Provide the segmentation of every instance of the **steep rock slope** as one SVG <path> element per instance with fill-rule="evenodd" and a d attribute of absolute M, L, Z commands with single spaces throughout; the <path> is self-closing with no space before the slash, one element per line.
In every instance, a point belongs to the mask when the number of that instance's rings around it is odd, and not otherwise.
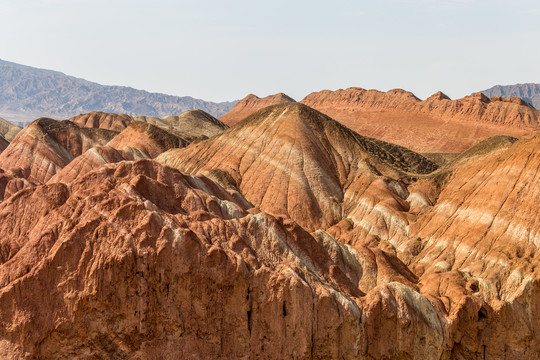
<path fill-rule="evenodd" d="M 279 94 L 272 95 L 262 98 L 257 97 L 256 95 L 250 94 L 236 103 L 234 107 L 227 113 L 221 116 L 219 119 L 226 124 L 230 126 L 234 125 L 248 116 L 265 107 L 278 104 L 292 102 L 296 101 L 283 93 L 277 93 Z"/>
<path fill-rule="evenodd" d="M 24 190 L 0 205 L 0 319 L 5 326 L 0 327 L 0 355 L 21 358 L 87 358 L 91 357 L 198 358 L 292 357 L 301 359 L 322 358 L 360 358 L 409 356 L 436 359 L 446 352 L 444 344 L 445 325 L 429 302 L 414 290 L 389 278 L 365 298 L 353 281 L 362 276 L 364 264 L 375 265 L 372 260 L 343 245 L 323 233 L 310 234 L 289 220 L 282 220 L 246 207 L 228 192 L 207 178 L 187 176 L 149 160 L 108 165 L 90 173 L 69 185 L 53 184 Z M 382 315 L 390 331 L 390 337 L 381 337 L 378 332 Z M 49 294 L 46 302 L 29 294 Z M 413 342 L 414 336 L 422 336 L 424 342 Z M 395 335 L 400 341 L 389 345 Z M 406 330 L 400 325 L 403 321 L 409 324 Z M 21 223 L 20 214 L 29 212 Z"/>
<path fill-rule="evenodd" d="M 180 137 L 174 135 L 154 125 L 136 121 L 130 125 L 108 143 L 109 146 L 121 151 L 126 154 L 124 158 L 131 158 L 127 153 L 131 153 L 134 159 L 138 157 L 147 157 L 153 158 L 165 151 L 174 148 L 184 147 L 189 144 L 189 141 Z M 138 156 L 139 153 L 145 154 L 142 156 Z"/>
<path fill-rule="evenodd" d="M 161 120 L 166 124 L 183 132 L 192 136 L 202 136 L 211 137 L 219 134 L 228 128 L 228 126 L 209 114 L 199 109 L 196 109 L 191 111 L 187 111 L 178 116 L 172 115 L 165 116 Z"/>
<path fill-rule="evenodd" d="M 58 118 L 68 118 L 78 113 L 83 113 L 96 110 L 100 111 L 133 114 L 143 114 L 160 117 L 199 108 L 215 116 L 221 116 L 232 108 L 234 102 L 216 103 L 188 97 L 180 97 L 156 93 L 152 93 L 127 87 L 117 86 L 106 86 L 74 77 L 55 71 L 34 68 L 0 60 L 0 113 L 11 119 L 28 121 L 40 116 L 46 116 Z"/>
<path fill-rule="evenodd" d="M 188 140 L 170 133 L 154 125 L 147 123 L 136 121 L 128 126 L 104 146 L 95 146 L 73 160 L 48 181 L 50 183 L 60 182 L 68 184 L 76 179 L 85 175 L 89 172 L 103 165 L 123 161 L 125 160 L 130 161 L 141 159 L 153 158 L 165 151 L 170 149 L 183 147 L 189 144 Z"/>
<path fill-rule="evenodd" d="M 445 94 L 438 93 L 422 101 L 409 92 L 397 89 L 386 92 L 356 88 L 349 89 L 333 91 L 325 90 L 308 95 L 301 102 L 328 115 L 361 134 L 396 143 L 421 152 L 461 152 L 482 140 L 494 135 L 506 134 L 522 138 L 531 136 L 538 131 L 540 122 L 540 113 L 519 98 L 489 98 L 479 93 L 457 100 L 450 100 Z"/>
<path fill-rule="evenodd" d="M 12 124 L 4 119 L 0 117 L 0 136 L 5 140 L 9 142 L 13 140 L 13 139 L 16 135 L 22 128 L 19 126 Z"/>
<path fill-rule="evenodd" d="M 104 145 L 106 146 L 97 146 L 88 150 L 76 158 L 60 170 L 48 180 L 48 183 L 63 183 L 68 184 L 77 179 L 105 164 L 115 163 L 127 160 L 134 160 L 133 152 L 122 152 L 110 146 Z M 137 158 L 150 158 L 147 154 L 141 152 L 137 152 Z M 131 158 L 127 158 L 125 157 L 131 154 Z"/>
<path fill-rule="evenodd" d="M 123 130 L 130 125 L 133 121 L 132 116 L 125 114 L 106 113 L 99 111 L 94 111 L 87 113 L 78 115 L 68 119 L 81 127 L 90 128 L 99 128 L 111 130 L 119 132 Z"/>
<path fill-rule="evenodd" d="M 358 135 L 326 116 L 302 104 L 290 103 L 268 107 L 252 115 L 219 136 L 193 145 L 187 148 L 173 150 L 160 155 L 157 160 L 188 173 L 210 172 L 224 181 L 226 185 L 236 188 L 253 204 L 262 210 L 273 214 L 288 217 L 309 229 L 325 228 L 360 210 L 359 200 L 363 193 L 384 193 L 391 198 L 398 197 L 394 194 L 393 185 L 385 181 L 385 175 L 397 178 L 407 173 L 426 173 L 436 169 L 436 165 L 418 154 L 404 148 Z"/>
<path fill-rule="evenodd" d="M 69 121 L 58 121 L 46 118 L 42 118 L 35 121 L 20 131 L 10 144 L 0 155 L 0 167 L 18 177 L 26 179 L 32 183 L 37 184 L 45 183 L 60 169 L 87 150 L 97 145 L 104 145 L 115 136 L 116 132 L 103 129 L 82 128 Z"/>
<path fill-rule="evenodd" d="M 123 114 L 119 114 L 99 112 L 93 112 L 77 115 L 69 120 L 83 127 L 100 128 L 121 131 L 134 122 L 142 122 L 154 125 L 180 136 L 193 139 L 201 136 L 208 137 L 214 136 L 224 131 L 228 126 L 201 110 L 196 109 L 192 111 L 187 111 L 178 116 L 170 115 L 160 118 L 149 116 L 134 116 Z"/>
<path fill-rule="evenodd" d="M 489 97 L 518 97 L 524 100 L 533 105 L 536 109 L 540 109 L 540 84 L 530 83 L 525 84 L 507 85 L 504 86 L 498 85 L 491 88 L 482 91 L 482 93 Z"/>
<path fill-rule="evenodd" d="M 531 139 L 502 144 L 488 153 L 479 152 L 460 160 L 452 171 L 434 207 L 409 228 L 412 242 L 395 244 L 402 257 L 417 274 L 421 274 L 425 292 L 441 296 L 440 289 L 448 286 L 450 274 L 455 277 L 454 284 L 460 282 L 486 304 L 478 310 L 479 327 L 487 329 L 477 342 L 488 342 L 487 348 L 483 350 L 486 358 L 513 358 L 524 354 L 533 358 L 540 348 L 540 320 L 534 315 L 540 308 L 540 274 L 538 270 L 540 239 L 540 218 L 538 214 L 540 199 L 540 135 Z M 479 346 L 469 339 L 470 343 L 463 349 L 462 356 L 466 358 L 473 356 L 472 350 Z M 445 305 L 446 309 L 458 316 L 453 309 L 459 302 L 459 297 L 450 297 L 450 302 Z M 490 337 L 505 339 L 503 343 L 491 341 Z M 487 326 L 489 319 L 494 324 Z"/>

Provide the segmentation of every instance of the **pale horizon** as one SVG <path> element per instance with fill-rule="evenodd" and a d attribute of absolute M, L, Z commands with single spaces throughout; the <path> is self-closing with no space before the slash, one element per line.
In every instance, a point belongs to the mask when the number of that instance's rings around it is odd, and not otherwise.
<path fill-rule="evenodd" d="M 383 91 L 398 88 L 410 91 L 423 100 L 439 90 L 455 99 L 498 85 L 540 82 L 540 52 L 537 25 L 540 19 L 540 6 L 534 1 L 520 1 L 509 4 L 501 1 L 471 1 L 397 0 L 373 2 L 339 1 L 331 4 L 319 1 L 276 2 L 256 5 L 245 0 L 224 4 L 214 1 L 100 1 L 32 0 L 23 3 L 9 0 L 0 0 L 3 10 L 0 16 L 0 30 L 5 35 L 0 38 L 0 59 L 42 69 L 53 70 L 100 84 L 126 86 L 151 92 L 191 97 L 218 102 L 239 100 L 251 92 L 260 97 L 282 92 L 298 101 L 314 91 L 344 89 L 352 86 Z"/>

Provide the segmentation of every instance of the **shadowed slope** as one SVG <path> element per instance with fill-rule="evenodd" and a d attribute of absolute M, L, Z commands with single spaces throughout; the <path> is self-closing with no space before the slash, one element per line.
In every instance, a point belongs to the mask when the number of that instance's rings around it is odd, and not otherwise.
<path fill-rule="evenodd" d="M 2 152 L 9 144 L 9 142 L 0 135 L 0 152 Z"/>
<path fill-rule="evenodd" d="M 409 92 L 397 89 L 386 92 L 356 88 L 349 89 L 333 91 L 325 90 L 308 95 L 301 102 L 328 115 L 361 134 L 374 137 L 402 145 L 421 152 L 461 152 L 482 140 L 494 135 L 510 135 L 522 138 L 531 136 L 539 129 L 540 112 L 519 98 L 496 98 L 490 99 L 479 93 L 456 100 L 451 100 L 440 92 L 422 101 Z"/>
<path fill-rule="evenodd" d="M 22 128 L 19 126 L 12 124 L 4 119 L 0 117 L 0 137 L 1 137 L 8 142 L 12 141 L 13 139 L 16 135 Z"/>
<path fill-rule="evenodd" d="M 209 114 L 208 114 L 201 110 L 196 109 L 191 111 L 187 111 L 177 116 L 170 115 L 163 118 L 162 120 L 170 126 L 194 137 L 203 136 L 211 137 L 221 133 L 228 128 L 228 126 Z"/>

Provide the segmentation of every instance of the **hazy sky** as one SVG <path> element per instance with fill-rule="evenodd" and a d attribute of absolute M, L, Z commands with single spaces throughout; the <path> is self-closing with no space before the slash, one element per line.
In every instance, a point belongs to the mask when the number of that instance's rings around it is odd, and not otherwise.
<path fill-rule="evenodd" d="M 498 84 L 540 82 L 540 2 L 533 0 L 514 1 L 448 0 L 297 1 L 293 0 L 256 1 L 154 0 L 0 0 L 0 58 L 27 65 L 56 70 L 102 84 L 119 85 L 182 96 L 187 95 L 214 101 L 234 100 L 251 93 L 263 96 L 282 91 L 299 100 L 312 91 L 356 86 L 384 90 L 401 87 L 424 98 L 439 90 L 454 98 Z"/>

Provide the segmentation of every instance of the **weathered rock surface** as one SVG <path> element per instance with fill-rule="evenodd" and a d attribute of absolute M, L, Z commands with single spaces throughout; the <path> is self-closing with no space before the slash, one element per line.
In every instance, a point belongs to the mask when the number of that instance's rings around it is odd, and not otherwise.
<path fill-rule="evenodd" d="M 434 309 L 424 298 L 423 309 L 412 301 L 421 295 L 404 285 L 390 282 L 372 290 L 367 313 L 363 312 L 360 298 L 363 294 L 352 282 L 362 276 L 362 266 L 357 259 L 373 266 L 374 262 L 323 233 L 310 234 L 293 222 L 250 210 L 225 190 L 208 179 L 188 176 L 149 160 L 108 165 L 92 172 L 69 185 L 54 184 L 23 190 L 0 205 L 0 320 L 17 326 L 0 327 L 0 353 L 19 358 L 103 357 L 176 358 L 180 357 L 215 358 L 275 357 L 290 356 L 297 358 L 350 358 L 378 356 L 383 348 L 384 354 L 401 355 L 410 353 L 432 359 L 442 352 L 443 329 Z M 403 343 L 385 350 L 377 331 L 383 308 L 390 315 L 389 322 L 408 321 L 410 330 L 397 332 Z M 422 344 L 416 344 L 403 338 L 422 334 L 427 340 Z M 40 296 L 26 296 L 30 293 L 48 294 L 46 303 Z M 31 208 L 23 222 L 17 217 Z M 334 262 L 328 252 L 344 260 Z M 395 300 L 386 301 L 388 294 Z"/>
<path fill-rule="evenodd" d="M 540 351 L 540 284 L 538 270 L 540 179 L 540 136 L 524 141 L 508 136 L 491 137 L 459 155 L 429 154 L 429 159 L 405 148 L 359 135 L 321 113 L 299 103 L 274 105 L 256 112 L 237 125 L 207 140 L 197 140 L 185 147 L 176 131 L 147 122 L 132 121 L 109 141 L 87 140 L 88 135 L 111 130 L 83 129 L 70 122 L 39 120 L 32 125 L 30 136 L 25 128 L 1 155 L 18 143 L 35 150 L 36 156 L 56 158 L 50 154 L 70 154 L 68 162 L 52 176 L 27 176 L 33 183 L 0 165 L 0 194 L 7 194 L 0 206 L 0 357 L 10 359 L 104 358 L 155 359 L 199 358 L 390 359 L 534 359 Z"/>
<path fill-rule="evenodd" d="M 88 113 L 78 115 L 68 119 L 72 122 L 82 127 L 89 128 L 101 128 L 115 131 L 119 132 L 123 130 L 133 122 L 133 117 L 129 115 L 123 114 L 108 113 L 97 111 L 93 111 Z"/>
<path fill-rule="evenodd" d="M 465 343 L 456 338 L 456 344 L 461 342 L 460 353 L 464 358 L 483 355 L 487 358 L 518 358 L 522 353 L 525 358 L 534 358 L 540 348 L 540 321 L 535 314 L 540 308 L 540 275 L 537 268 L 539 264 L 540 228 L 539 206 L 540 200 L 540 135 L 532 139 L 515 142 L 510 146 L 500 147 L 487 154 L 478 154 L 461 161 L 451 174 L 434 207 L 410 227 L 410 236 L 421 240 L 413 252 L 409 244 L 396 244 L 397 250 L 415 255 L 407 261 L 416 274 L 423 274 L 421 280 L 433 295 L 442 295 L 435 283 L 443 281 L 447 283 L 444 287 L 460 285 L 475 294 L 479 307 L 477 317 L 481 334 L 472 333 Z M 450 304 L 445 305 L 448 311 L 459 302 L 459 296 L 449 296 Z M 450 273 L 459 278 L 455 281 L 448 278 Z"/>
<path fill-rule="evenodd" d="M 228 128 L 228 126 L 219 120 L 207 113 L 198 109 L 187 111 L 178 116 L 172 115 L 165 116 L 161 120 L 167 125 L 191 136 L 197 137 L 202 136 L 210 137 L 218 135 Z"/>
<path fill-rule="evenodd" d="M 92 112 L 75 116 L 69 120 L 82 127 L 99 128 L 121 131 L 134 122 L 141 122 L 151 124 L 180 136 L 191 139 L 199 137 L 212 137 L 224 131 L 229 127 L 217 119 L 201 110 L 198 109 L 190 111 L 186 111 L 180 115 L 169 115 L 162 118 L 147 116 L 134 116 L 123 114 L 119 114 L 99 112 Z"/>
<path fill-rule="evenodd" d="M 46 182 L 60 169 L 87 150 L 97 145 L 104 145 L 112 139 L 117 133 L 113 131 L 102 129 L 81 128 L 70 121 L 58 121 L 46 118 L 42 118 L 35 121 L 20 131 L 10 144 L 0 155 L 0 168 L 11 173 L 16 177 L 23 178 L 34 184 L 41 184 Z"/>
<path fill-rule="evenodd" d="M 248 116 L 265 107 L 278 104 L 293 102 L 296 101 L 283 93 L 277 93 L 279 94 L 272 95 L 262 98 L 257 97 L 256 95 L 250 94 L 236 103 L 234 107 L 228 112 L 219 118 L 221 121 L 230 126 L 234 125 Z"/>
<path fill-rule="evenodd" d="M 140 158 L 153 158 L 167 150 L 175 148 L 184 147 L 189 144 L 189 141 L 174 135 L 152 124 L 140 122 L 134 122 L 110 141 L 107 145 L 125 153 L 123 158 L 134 160 Z"/>
<path fill-rule="evenodd" d="M 461 152 L 482 140 L 495 135 L 510 135 L 521 138 L 533 136 L 538 130 L 540 123 L 540 112 L 519 98 L 489 98 L 479 93 L 456 100 L 450 100 L 447 96 L 440 92 L 422 101 L 409 92 L 397 89 L 386 92 L 356 88 L 349 88 L 345 90 L 330 91 L 326 90 L 307 95 L 301 102 L 328 115 L 361 134 L 396 143 L 420 152 Z"/>
<path fill-rule="evenodd" d="M 12 141 L 13 139 L 16 135 L 21 129 L 21 127 L 13 124 L 0 117 L 0 137 L 7 141 L 8 142 Z"/>
<path fill-rule="evenodd" d="M 328 227 L 364 208 L 361 204 L 363 196 L 369 198 L 382 191 L 391 198 L 399 196 L 393 194 L 393 185 L 384 181 L 390 176 L 397 178 L 407 173 L 427 173 L 437 169 L 436 165 L 422 156 L 404 148 L 358 135 L 321 113 L 299 103 L 288 103 L 265 108 L 254 114 L 217 137 L 194 144 L 188 148 L 171 150 L 159 156 L 157 160 L 191 174 L 210 172 L 219 177 L 219 173 L 226 173 L 222 177 L 225 185 L 235 188 L 245 196 L 247 200 L 262 210 L 273 214 L 290 218 L 308 229 L 314 230 Z"/>

